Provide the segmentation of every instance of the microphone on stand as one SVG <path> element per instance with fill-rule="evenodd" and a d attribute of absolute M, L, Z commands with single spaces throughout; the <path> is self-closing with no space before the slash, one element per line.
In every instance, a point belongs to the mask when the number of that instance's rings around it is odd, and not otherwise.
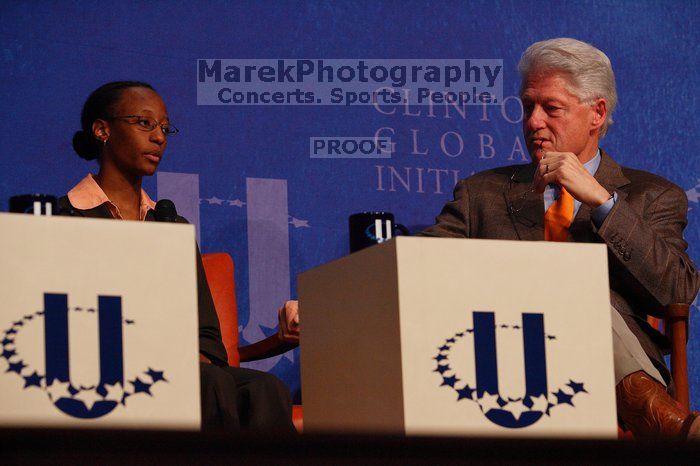
<path fill-rule="evenodd" d="M 167 199 L 160 199 L 156 204 L 154 212 L 154 216 L 156 221 L 163 222 L 176 222 L 178 217 L 175 205 L 171 200 Z"/>

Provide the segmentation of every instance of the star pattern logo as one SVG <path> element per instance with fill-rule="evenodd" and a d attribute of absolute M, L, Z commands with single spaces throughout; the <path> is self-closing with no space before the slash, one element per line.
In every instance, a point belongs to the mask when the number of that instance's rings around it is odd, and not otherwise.
<path fill-rule="evenodd" d="M 36 387 L 42 388 L 42 384 L 44 377 L 39 375 L 35 370 L 31 375 L 23 377 L 25 381 L 23 388 Z"/>
<path fill-rule="evenodd" d="M 686 193 L 689 202 L 696 203 L 700 202 L 700 179 L 698 179 L 697 182 L 696 186 L 687 190 Z"/>
<path fill-rule="evenodd" d="M 500 402 L 499 404 L 500 395 L 497 393 L 492 394 L 485 391 L 478 399 L 477 403 L 478 403 L 483 413 L 487 413 L 493 409 L 500 409 L 501 407 Z"/>
<path fill-rule="evenodd" d="M 67 382 L 62 382 L 57 380 L 53 380 L 45 389 L 50 399 L 55 402 L 63 398 L 72 398 L 73 395 L 70 390 L 70 383 L 66 381 Z"/>
<path fill-rule="evenodd" d="M 454 388 L 456 382 L 460 380 L 456 376 L 452 375 L 453 376 L 443 376 L 443 381 L 441 385 L 442 386 L 447 385 Z"/>
<path fill-rule="evenodd" d="M 464 399 L 466 399 L 473 400 L 476 390 L 471 388 L 469 384 L 465 384 L 461 389 L 456 390 L 458 395 L 457 401 Z"/>
<path fill-rule="evenodd" d="M 163 375 L 165 373 L 162 371 L 157 371 L 150 368 L 146 372 L 146 373 L 151 379 L 153 384 L 157 383 L 155 382 L 163 381 L 167 382 L 167 381 Z"/>
<path fill-rule="evenodd" d="M 146 383 L 142 381 L 137 377 L 133 380 L 129 381 L 133 387 L 133 392 L 134 394 L 139 393 L 145 393 L 151 396 L 150 389 L 151 384 Z"/>
<path fill-rule="evenodd" d="M 541 395 L 537 397 L 529 397 L 530 408 L 534 411 L 547 412 L 549 408 L 549 403 L 547 398 L 545 395 Z"/>
<path fill-rule="evenodd" d="M 203 200 L 209 203 L 207 204 L 214 205 L 223 205 L 224 201 L 223 199 L 220 199 L 215 196 L 212 197 L 207 199 L 205 199 Z"/>
<path fill-rule="evenodd" d="M 440 387 L 447 387 L 453 390 L 457 394 L 456 401 L 468 400 L 476 403 L 484 414 L 503 412 L 511 414 L 516 423 L 523 415 L 544 415 L 549 416 L 552 408 L 563 405 L 568 405 L 574 407 L 574 397 L 581 393 L 588 393 L 583 382 L 578 382 L 571 379 L 562 387 L 554 391 L 534 397 L 528 396 L 513 399 L 504 397 L 499 393 L 479 392 L 476 387 L 468 381 L 462 381 L 450 365 L 449 357 L 451 351 L 457 342 L 466 336 L 473 336 L 474 328 L 466 328 L 445 339 L 443 343 L 437 348 L 438 353 L 431 359 L 435 361 L 433 372 L 440 376 Z M 507 332 L 517 332 L 522 331 L 522 325 L 495 324 L 496 330 Z M 556 335 L 544 334 L 545 341 L 549 342 L 556 341 Z"/>
<path fill-rule="evenodd" d="M 124 389 L 121 383 L 117 383 L 115 384 L 105 384 L 103 387 L 103 393 L 104 399 L 113 400 L 120 402 L 122 402 L 124 398 Z"/>
<path fill-rule="evenodd" d="M 21 379 L 20 388 L 24 390 L 39 390 L 45 392 L 50 401 L 55 404 L 68 402 L 81 404 L 83 412 L 89 413 L 101 403 L 107 402 L 116 405 L 126 405 L 125 401 L 128 397 L 139 394 L 153 396 L 152 387 L 159 383 L 168 383 L 165 372 L 151 367 L 126 382 L 130 389 L 126 389 L 120 383 L 86 387 L 81 386 L 75 387 L 68 381 L 53 379 L 47 383 L 46 375 L 27 365 L 18 352 L 15 346 L 15 340 L 18 333 L 31 321 L 39 321 L 35 318 L 45 315 L 43 311 L 39 311 L 32 314 L 26 315 L 20 320 L 13 322 L 11 327 L 4 331 L 4 335 L 0 335 L 0 361 L 4 360 L 7 364 L 7 368 L 4 373 L 16 373 Z M 95 312 L 95 309 L 75 307 L 68 310 L 74 312 Z M 124 325 L 135 325 L 134 320 L 128 319 L 122 319 Z M 107 413 L 112 410 L 103 410 Z"/>
<path fill-rule="evenodd" d="M 205 204 L 211 206 L 231 207 L 242 208 L 248 203 L 240 199 L 228 199 L 218 198 L 216 195 L 209 198 L 200 198 L 200 204 Z M 309 220 L 301 219 L 291 215 L 288 215 L 288 223 L 296 229 L 301 228 L 310 228 Z"/>
<path fill-rule="evenodd" d="M 20 375 L 22 374 L 22 370 L 26 367 L 27 367 L 22 360 L 19 361 L 14 363 L 10 362 L 9 366 L 6 372 L 14 372 Z"/>
<path fill-rule="evenodd" d="M 73 399 L 77 400 L 83 403 L 83 404 L 88 411 L 92 409 L 97 401 L 103 401 L 103 398 L 97 391 L 95 387 L 84 389 L 81 387 L 80 391 L 73 395 Z"/>
<path fill-rule="evenodd" d="M 524 403 L 522 399 L 517 400 L 508 400 L 508 408 L 509 412 L 513 415 L 516 421 L 519 420 L 522 414 L 523 413 L 531 409 Z"/>
<path fill-rule="evenodd" d="M 290 219 L 289 224 L 293 225 L 296 228 L 310 228 L 310 226 L 308 222 L 308 220 L 304 220 L 298 219 L 290 215 Z"/>
<path fill-rule="evenodd" d="M 574 406 L 572 401 L 573 395 L 569 394 L 565 392 L 561 389 L 558 390 L 558 391 L 554 393 L 555 398 L 556 396 L 557 404 L 559 405 L 564 404 L 568 404 L 572 406 Z"/>

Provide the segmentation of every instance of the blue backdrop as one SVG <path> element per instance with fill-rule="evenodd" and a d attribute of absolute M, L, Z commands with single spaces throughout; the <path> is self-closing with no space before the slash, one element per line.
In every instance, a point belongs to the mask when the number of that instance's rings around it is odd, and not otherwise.
<path fill-rule="evenodd" d="M 296 294 L 295 274 L 348 253 L 347 215 L 361 210 L 389 210 L 413 230 L 429 224 L 450 195 L 455 179 L 487 168 L 525 161 L 518 100 L 510 96 L 504 107 L 468 107 L 462 115 L 453 107 L 398 107 L 389 115 L 374 107 L 288 106 L 196 106 L 196 59 L 201 58 L 496 58 L 504 59 L 504 95 L 516 96 L 519 83 L 516 68 L 520 53 L 534 41 L 567 35 L 592 43 L 607 53 L 616 72 L 620 102 L 613 126 L 601 145 L 622 164 L 654 172 L 680 185 L 688 193 L 690 224 L 686 231 L 692 258 L 699 259 L 698 215 L 700 160 L 694 153 L 698 127 L 698 24 L 700 6 L 697 2 L 531 1 L 488 1 L 464 2 L 369 1 L 365 2 L 97 2 L 5 2 L 0 6 L 1 86 L 4 112 L 0 124 L 0 210 L 7 210 L 7 198 L 18 193 L 39 192 L 62 194 L 97 166 L 79 159 L 71 149 L 71 136 L 78 129 L 80 109 L 88 93 L 108 80 L 135 79 L 150 82 L 166 100 L 171 120 L 182 132 L 171 139 L 158 176 L 144 182 L 151 196 L 173 197 L 189 219 L 198 224 L 202 252 L 228 251 L 236 262 L 242 336 L 249 341 L 270 332 L 275 323 L 274 303 Z M 372 136 L 378 131 L 393 138 L 397 148 L 391 159 L 361 160 L 310 159 L 310 136 Z M 299 398 L 298 352 L 258 365 L 281 376 Z M 697 388 L 692 404 L 700 408 L 700 330 L 693 320 L 689 347 L 691 386 Z M 262 223 L 261 211 L 277 213 L 272 230 Z"/>

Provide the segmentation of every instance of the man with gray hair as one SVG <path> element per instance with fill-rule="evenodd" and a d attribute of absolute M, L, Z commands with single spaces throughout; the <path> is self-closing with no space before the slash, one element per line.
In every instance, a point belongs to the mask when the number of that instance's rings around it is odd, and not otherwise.
<path fill-rule="evenodd" d="M 637 437 L 700 438 L 700 423 L 697 413 L 689 413 L 669 396 L 666 389 L 671 380 L 663 358 L 665 338 L 646 323 L 647 312 L 658 312 L 668 303 L 692 303 L 700 286 L 700 277 L 687 254 L 683 231 L 687 223 L 687 199 L 682 189 L 661 177 L 645 172 L 620 166 L 599 147 L 599 142 L 609 128 L 617 101 L 614 76 L 609 59 L 603 52 L 584 42 L 567 38 L 558 38 L 535 43 L 525 51 L 519 64 L 522 81 L 520 94 L 524 109 L 523 132 L 533 163 L 487 170 L 460 181 L 455 187 L 454 199 L 444 206 L 434 225 L 421 232 L 425 236 L 586 242 L 605 243 L 608 247 L 609 276 L 618 416 Z"/>

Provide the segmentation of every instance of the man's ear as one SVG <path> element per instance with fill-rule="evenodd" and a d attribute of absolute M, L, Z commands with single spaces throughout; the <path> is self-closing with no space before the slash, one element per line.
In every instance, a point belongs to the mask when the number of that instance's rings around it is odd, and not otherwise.
<path fill-rule="evenodd" d="M 92 129 L 93 136 L 99 141 L 103 143 L 109 139 L 110 134 L 109 125 L 104 119 L 98 119 L 93 122 Z"/>
<path fill-rule="evenodd" d="M 607 101 L 603 98 L 599 98 L 593 103 L 592 108 L 593 111 L 592 116 L 591 125 L 591 129 L 600 129 L 606 121 L 607 117 Z"/>

